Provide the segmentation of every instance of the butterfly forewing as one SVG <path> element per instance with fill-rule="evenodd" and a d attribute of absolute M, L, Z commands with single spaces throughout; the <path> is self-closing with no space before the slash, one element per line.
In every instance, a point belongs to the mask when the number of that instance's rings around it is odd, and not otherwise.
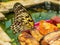
<path fill-rule="evenodd" d="M 33 28 L 34 28 L 34 22 L 31 16 L 24 7 L 24 5 L 23 7 L 20 3 L 16 3 L 13 8 L 15 14 L 14 21 L 11 27 L 12 30 L 14 30 L 14 32 L 18 32 L 22 31 L 29 30 Z"/>

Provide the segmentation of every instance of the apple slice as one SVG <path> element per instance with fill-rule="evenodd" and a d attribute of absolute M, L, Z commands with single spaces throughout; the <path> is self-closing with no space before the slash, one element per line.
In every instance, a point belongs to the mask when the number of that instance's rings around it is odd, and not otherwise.
<path fill-rule="evenodd" d="M 60 17 L 59 16 L 56 16 L 52 17 L 52 20 L 56 22 L 56 23 L 60 23 Z"/>

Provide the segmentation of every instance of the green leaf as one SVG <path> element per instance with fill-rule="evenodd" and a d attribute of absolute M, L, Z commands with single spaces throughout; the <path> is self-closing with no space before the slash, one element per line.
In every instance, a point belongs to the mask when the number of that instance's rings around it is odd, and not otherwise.
<path fill-rule="evenodd" d="M 55 13 L 57 12 L 51 11 L 48 12 L 42 12 L 32 13 L 31 15 L 34 21 L 37 22 L 41 20 L 47 20 L 53 18 L 51 17 L 58 15 L 56 16 L 60 16 Z"/>

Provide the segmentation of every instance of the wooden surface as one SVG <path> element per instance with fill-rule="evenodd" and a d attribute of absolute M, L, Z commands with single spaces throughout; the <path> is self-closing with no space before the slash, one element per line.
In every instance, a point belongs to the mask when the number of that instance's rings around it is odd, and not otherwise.
<path fill-rule="evenodd" d="M 16 0 L 14 1 L 4 2 L 0 2 L 0 12 L 4 13 L 8 13 L 8 12 L 12 11 L 12 9 L 15 3 L 19 2 L 20 3 L 24 6 L 27 7 L 31 7 L 29 6 L 40 4 L 46 1 L 49 2 L 55 3 L 60 5 L 60 1 L 52 0 Z"/>
<path fill-rule="evenodd" d="M 60 0 L 49 0 L 53 3 L 55 3 L 60 5 Z"/>
<path fill-rule="evenodd" d="M 0 13 L 0 20 L 4 20 L 5 19 L 5 15 L 2 13 Z"/>
<path fill-rule="evenodd" d="M 43 1 L 45 0 L 41 1 L 37 0 L 39 1 L 31 1 L 33 0 L 26 1 L 20 0 L 22 1 L 15 1 L 3 2 L 0 3 L 0 12 L 7 13 L 10 11 L 8 10 L 12 11 L 9 9 L 12 9 L 15 3 L 19 2 L 20 3 L 24 6 L 26 7 L 30 7 L 29 6 L 41 3 L 45 2 Z"/>

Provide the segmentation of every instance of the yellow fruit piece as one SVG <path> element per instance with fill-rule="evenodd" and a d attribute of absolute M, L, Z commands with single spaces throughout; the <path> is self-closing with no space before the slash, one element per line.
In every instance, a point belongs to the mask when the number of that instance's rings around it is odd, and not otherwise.
<path fill-rule="evenodd" d="M 59 24 L 58 22 L 57 27 L 60 28 L 60 23 Z"/>
<path fill-rule="evenodd" d="M 37 30 L 33 30 L 32 29 L 31 34 L 37 41 L 40 41 L 43 36 L 44 35 L 40 34 L 41 33 Z"/>

